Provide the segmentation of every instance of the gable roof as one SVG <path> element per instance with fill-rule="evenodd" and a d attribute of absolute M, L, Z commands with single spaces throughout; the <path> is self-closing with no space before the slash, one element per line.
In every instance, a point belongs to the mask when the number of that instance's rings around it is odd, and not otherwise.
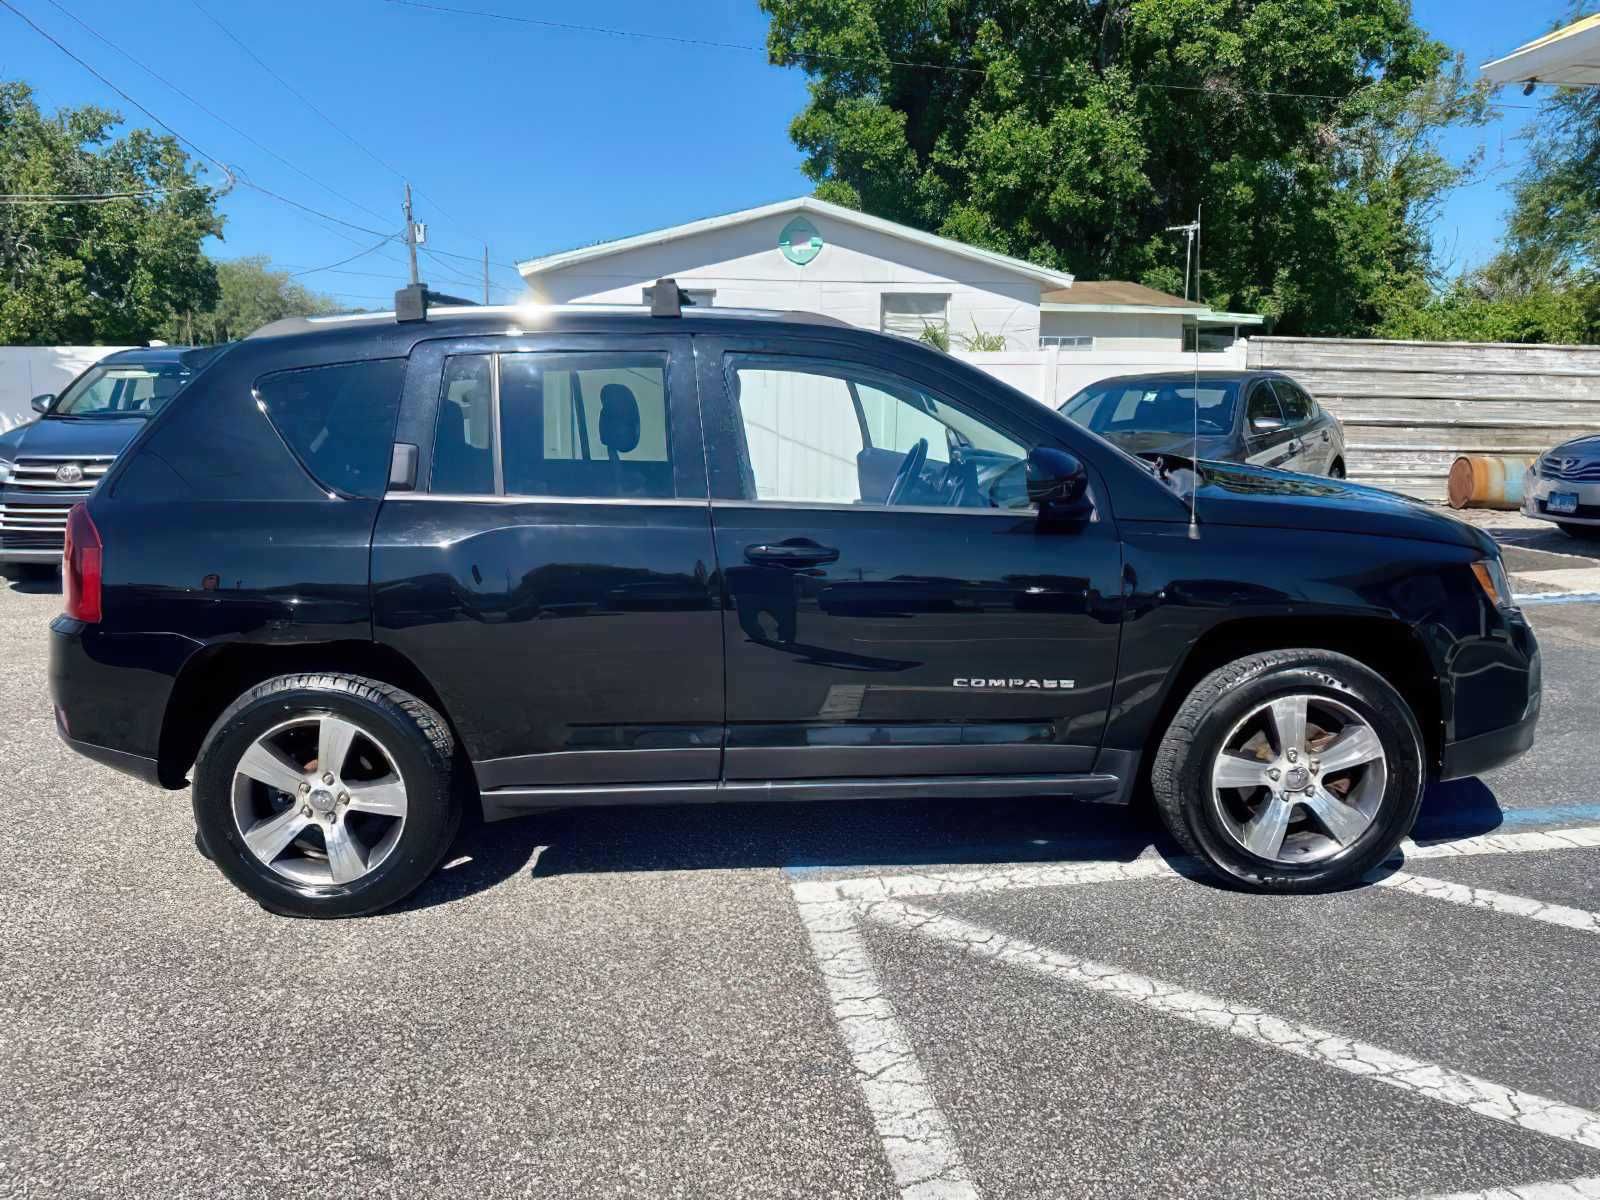
<path fill-rule="evenodd" d="M 1128 281 L 1106 280 L 1102 281 L 1079 281 L 1067 288 L 1041 294 L 1041 303 L 1065 306 L 1103 306 L 1108 305 L 1150 307 L 1168 309 L 1202 309 L 1207 306 Z"/>
<path fill-rule="evenodd" d="M 1495 84 L 1522 83 L 1532 82 L 1573 86 L 1600 86 L 1600 14 L 1594 14 L 1522 46 L 1505 56 L 1482 65 L 1479 70 L 1484 78 Z"/>
<path fill-rule="evenodd" d="M 1054 288 L 1072 287 L 1074 278 L 1070 273 L 1052 270 L 1021 260 L 811 197 L 795 198 L 519 262 L 516 269 L 527 279 L 551 271 L 640 248 L 649 247 L 774 216 L 796 213 L 811 213 L 998 268 Z"/>

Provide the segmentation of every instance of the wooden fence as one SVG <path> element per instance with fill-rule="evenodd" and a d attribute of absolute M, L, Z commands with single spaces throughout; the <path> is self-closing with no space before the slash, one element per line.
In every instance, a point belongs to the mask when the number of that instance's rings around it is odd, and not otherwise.
<path fill-rule="evenodd" d="M 1600 347 L 1256 337 L 1249 340 L 1248 366 L 1283 371 L 1301 383 L 1345 425 L 1351 478 L 1429 499 L 1443 499 L 1450 462 L 1463 453 L 1533 456 L 1569 437 L 1600 430 Z"/>

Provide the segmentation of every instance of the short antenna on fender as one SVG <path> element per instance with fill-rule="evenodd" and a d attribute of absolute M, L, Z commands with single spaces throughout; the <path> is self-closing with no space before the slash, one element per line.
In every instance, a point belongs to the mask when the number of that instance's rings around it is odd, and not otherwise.
<path fill-rule="evenodd" d="M 1190 519 L 1188 533 L 1190 539 L 1198 540 L 1197 504 L 1200 476 L 1198 468 L 1198 437 L 1200 394 L 1200 342 L 1198 317 L 1197 313 L 1194 348 L 1193 422 L 1191 446 L 1191 472 Z M 1197 205 L 1196 219 L 1191 223 L 1166 228 L 1170 232 L 1183 232 L 1186 236 L 1186 251 L 1184 285 L 1184 300 L 1188 300 L 1191 262 L 1194 270 L 1196 300 L 1198 304 L 1201 290 L 1199 254 L 1202 206 Z"/>

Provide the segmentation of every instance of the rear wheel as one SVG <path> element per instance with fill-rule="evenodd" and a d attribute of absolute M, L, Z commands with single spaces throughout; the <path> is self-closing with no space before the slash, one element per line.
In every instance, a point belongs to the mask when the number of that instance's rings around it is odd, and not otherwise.
<path fill-rule="evenodd" d="M 1256 889 L 1295 892 L 1321 890 L 1354 882 L 1390 855 L 1415 821 L 1424 784 L 1423 745 L 1418 725 L 1403 697 L 1384 679 L 1353 658 L 1325 651 L 1307 649 L 1266 652 L 1237 660 L 1202 679 L 1177 712 L 1153 762 L 1152 783 L 1161 818 L 1181 845 L 1234 883 Z"/>
<path fill-rule="evenodd" d="M 1569 522 L 1557 522 L 1558 528 L 1567 535 L 1580 540 L 1600 540 L 1600 525 L 1586 525 Z"/>
<path fill-rule="evenodd" d="M 452 840 L 461 815 L 452 776 L 453 738 L 441 716 L 420 700 L 390 685 L 352 675 L 281 676 L 251 689 L 220 716 L 205 739 L 196 764 L 193 795 L 199 842 L 228 879 L 271 911 L 293 916 L 342 917 L 374 913 L 407 897 L 432 873 Z"/>

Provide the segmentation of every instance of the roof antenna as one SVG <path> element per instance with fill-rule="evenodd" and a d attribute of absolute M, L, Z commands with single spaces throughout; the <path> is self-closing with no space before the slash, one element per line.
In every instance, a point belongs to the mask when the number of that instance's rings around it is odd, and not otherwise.
<path fill-rule="evenodd" d="M 1191 450 L 1191 475 L 1190 518 L 1188 537 L 1192 540 L 1198 540 L 1197 503 L 1200 478 L 1198 467 L 1198 438 L 1200 391 L 1200 329 L 1197 315 L 1195 330 L 1193 405 L 1193 420 Z M 1196 219 L 1191 223 L 1166 228 L 1170 232 L 1183 232 L 1186 236 L 1186 249 L 1184 287 L 1184 299 L 1188 301 L 1191 260 L 1194 268 L 1196 302 L 1200 294 L 1200 264 L 1198 252 L 1201 227 L 1201 206 L 1197 205 Z"/>

